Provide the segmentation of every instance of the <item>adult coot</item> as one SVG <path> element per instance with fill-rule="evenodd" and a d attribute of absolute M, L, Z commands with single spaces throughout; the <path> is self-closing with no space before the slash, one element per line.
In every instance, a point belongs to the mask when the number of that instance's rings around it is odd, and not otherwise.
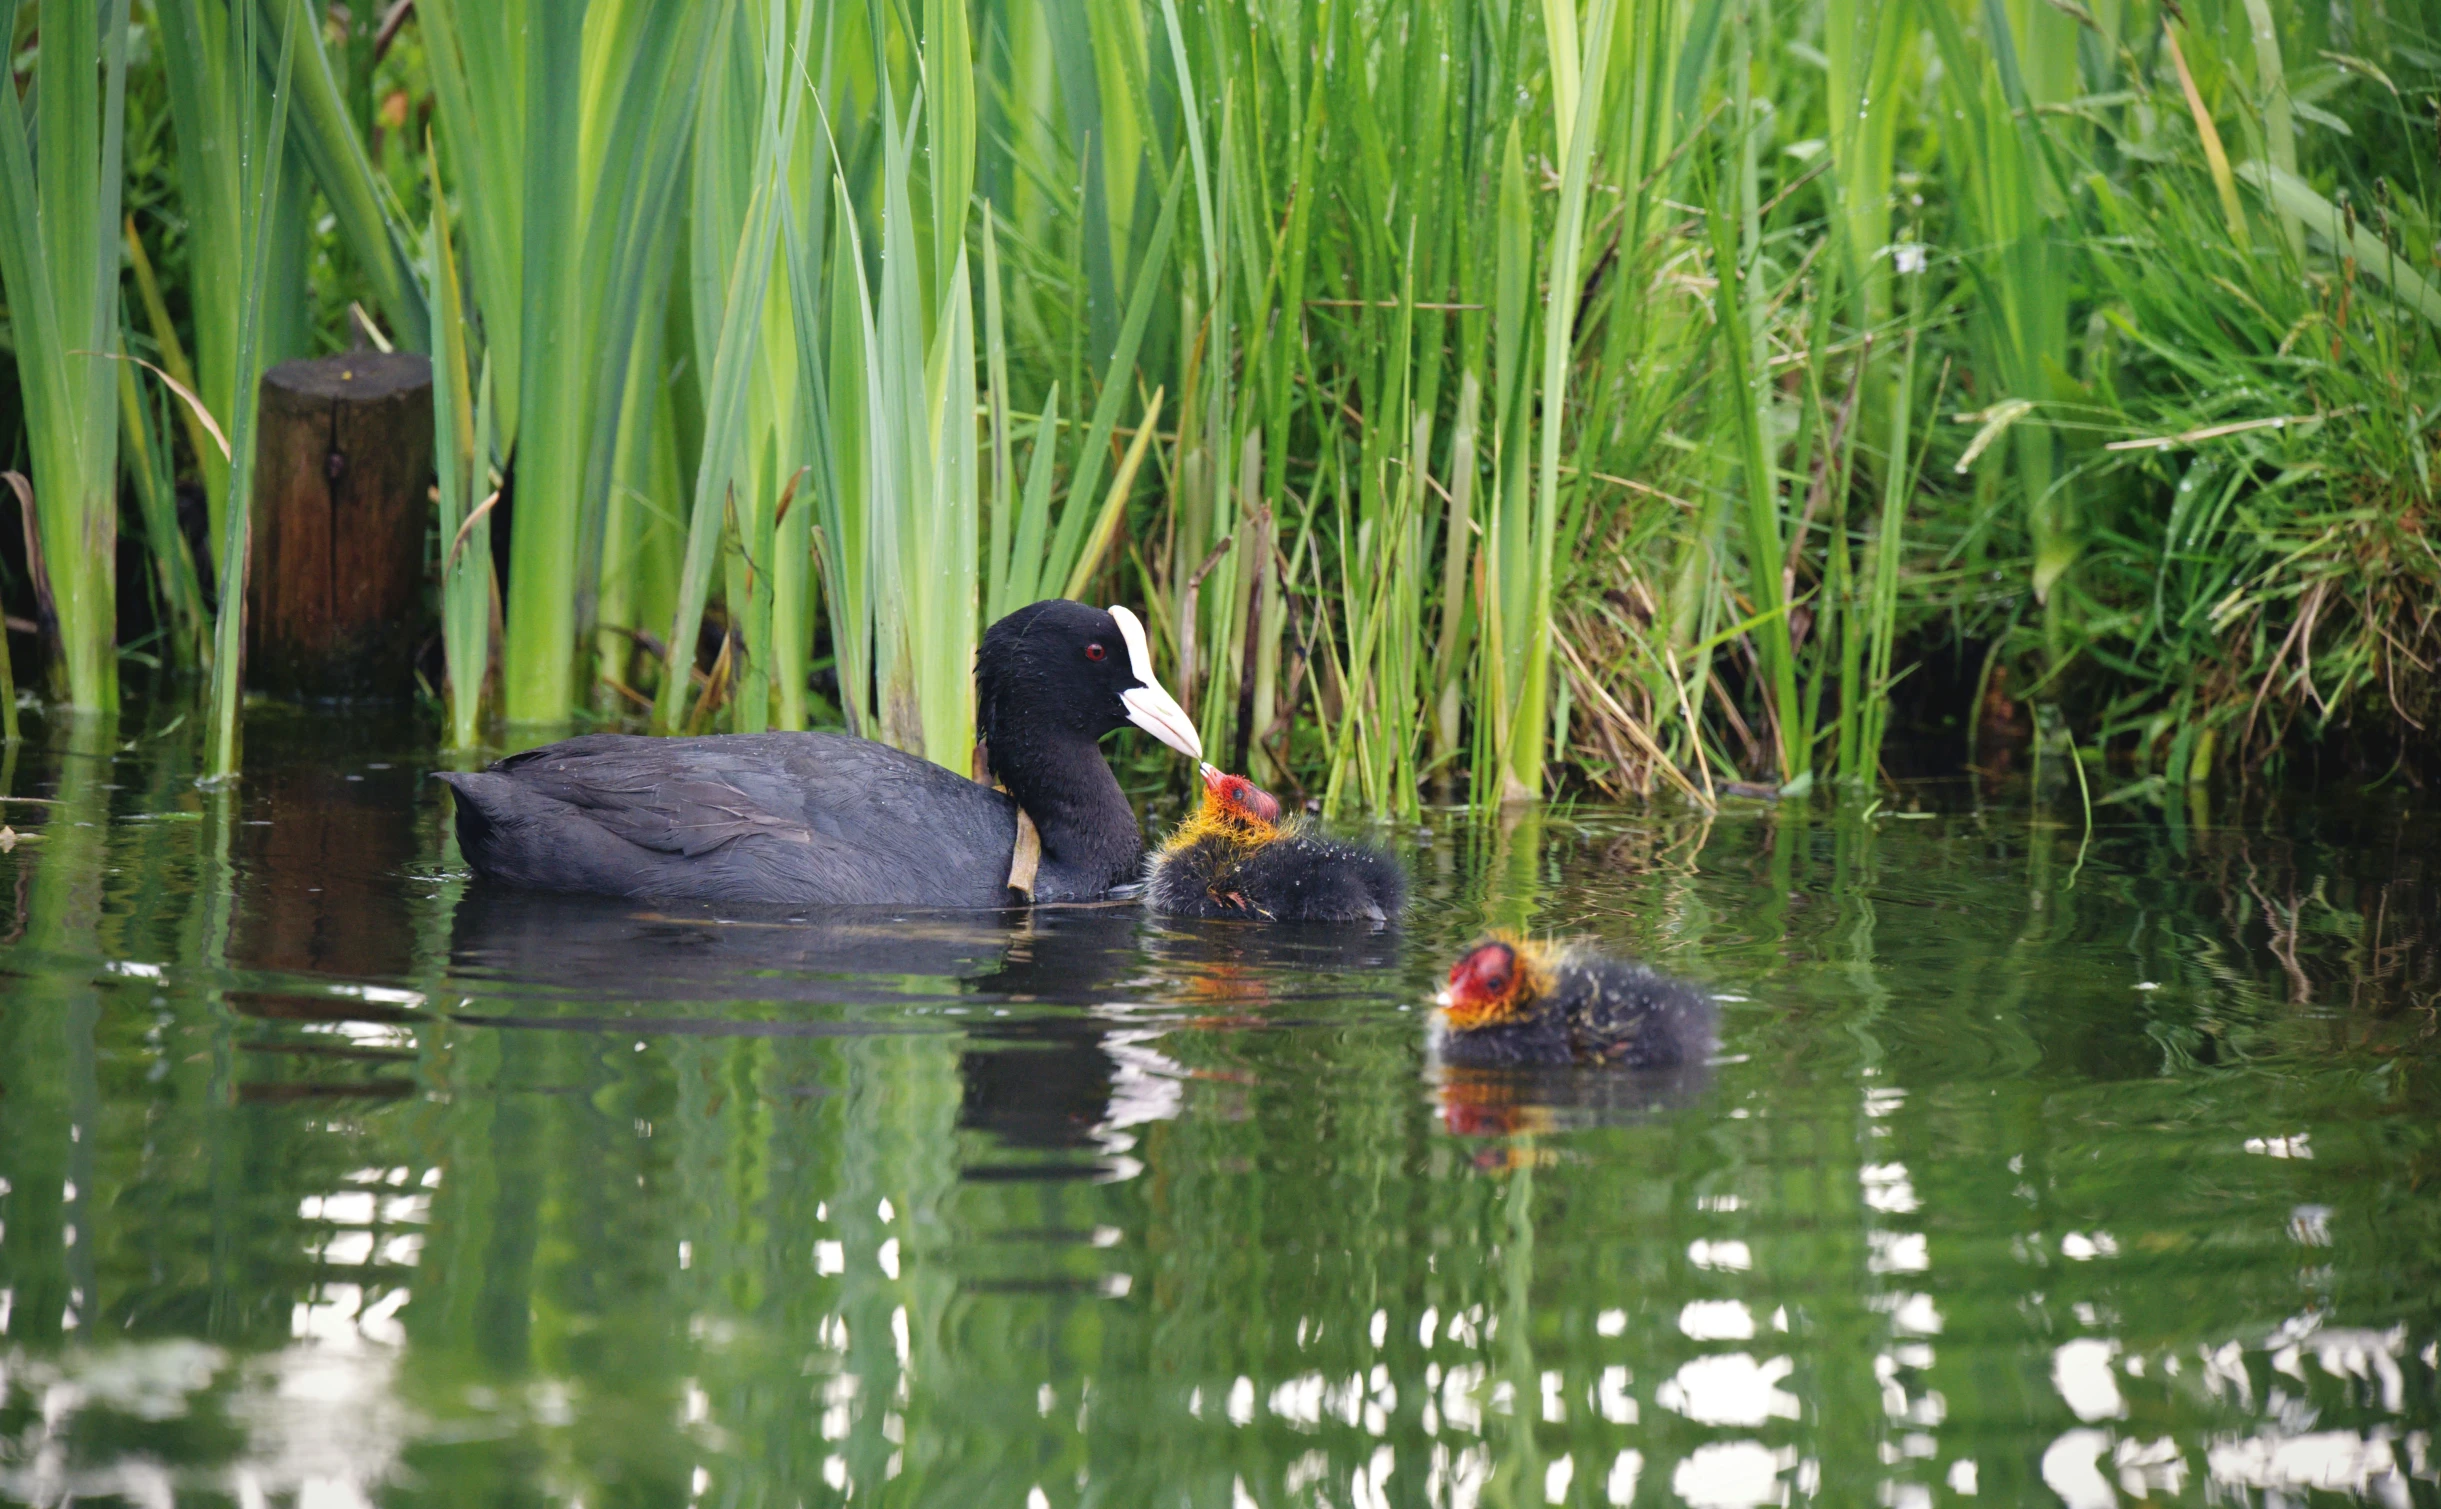
<path fill-rule="evenodd" d="M 1444 1063 L 1477 1067 L 1603 1064 L 1637 1068 L 1664 1068 L 1701 1060 L 1713 1050 L 1716 1012 L 1712 1001 L 1697 987 L 1634 962 L 1609 958 L 1582 947 L 1556 948 L 1498 936 L 1473 946 L 1450 970 L 1448 988 L 1438 997 L 1443 1029 L 1436 1047 Z"/>
<path fill-rule="evenodd" d="M 1134 814 L 1096 745 L 1101 736 L 1131 722 L 1193 759 L 1201 755 L 1193 722 L 1156 680 L 1143 626 L 1131 611 L 1056 600 L 1026 606 L 988 628 L 976 657 L 980 731 L 1003 793 L 881 743 L 805 732 L 677 738 L 601 734 L 577 737 L 508 758 L 479 773 L 442 773 L 454 792 L 459 846 L 476 871 L 499 881 L 543 890 L 730 904 L 992 906 L 1007 904 L 1021 807 L 1040 835 L 1032 897 L 1042 901 L 1091 900 L 1138 878 L 1143 847 Z"/>
<path fill-rule="evenodd" d="M 1169 916 L 1287 921 L 1389 921 L 1404 907 L 1404 874 L 1390 855 L 1366 846 L 1329 840 L 1281 819 L 1278 800 L 1243 777 L 1202 766 L 1205 793 L 1197 810 L 1182 822 L 1147 866 L 1147 899 L 1152 911 Z"/>

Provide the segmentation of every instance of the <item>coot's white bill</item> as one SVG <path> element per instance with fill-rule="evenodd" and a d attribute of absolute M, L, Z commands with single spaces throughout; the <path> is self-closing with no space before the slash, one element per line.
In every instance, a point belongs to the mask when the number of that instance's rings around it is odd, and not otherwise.
<path fill-rule="evenodd" d="M 1155 675 L 1144 625 L 1130 609 L 1115 604 L 1107 610 L 1117 622 L 1128 647 L 1131 669 L 1139 684 L 1120 693 L 1130 721 L 1189 758 L 1200 762 L 1202 755 L 1200 739 L 1189 715 L 1163 688 Z"/>

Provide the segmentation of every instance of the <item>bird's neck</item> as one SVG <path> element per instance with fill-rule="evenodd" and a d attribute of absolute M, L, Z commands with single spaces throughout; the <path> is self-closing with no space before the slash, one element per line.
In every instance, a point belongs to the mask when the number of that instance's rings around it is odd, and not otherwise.
<path fill-rule="evenodd" d="M 1043 849 L 1036 894 L 1040 899 L 1084 899 L 1135 879 L 1142 860 L 1142 844 L 1135 814 L 1093 739 L 1073 731 L 1017 728 L 987 730 L 988 755 L 993 772 L 1034 823 Z"/>

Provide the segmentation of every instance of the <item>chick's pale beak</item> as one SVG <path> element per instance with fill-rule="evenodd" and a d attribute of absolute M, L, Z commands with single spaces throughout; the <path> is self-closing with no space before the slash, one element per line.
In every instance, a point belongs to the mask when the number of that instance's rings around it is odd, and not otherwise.
<path fill-rule="evenodd" d="M 1132 670 L 1139 684 L 1120 693 L 1129 720 L 1178 752 L 1200 762 L 1203 748 L 1191 718 L 1160 684 L 1153 671 L 1149 646 L 1142 623 L 1130 610 L 1120 605 L 1109 608 L 1127 644 Z"/>

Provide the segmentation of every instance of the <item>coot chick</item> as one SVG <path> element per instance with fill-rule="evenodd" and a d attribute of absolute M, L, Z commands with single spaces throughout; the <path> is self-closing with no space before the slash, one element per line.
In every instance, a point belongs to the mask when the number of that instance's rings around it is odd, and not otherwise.
<path fill-rule="evenodd" d="M 1444 1028 L 1436 1046 L 1444 1063 L 1475 1067 L 1540 1066 L 1575 1063 L 1658 1069 L 1703 1060 L 1713 1049 L 1716 1013 L 1712 1000 L 1696 987 L 1635 962 L 1606 957 L 1584 947 L 1554 947 L 1496 936 L 1476 945 L 1451 968 L 1448 987 L 1438 998 Z"/>
<path fill-rule="evenodd" d="M 541 890 L 734 905 L 999 907 L 1008 904 L 1021 807 L 1039 833 L 1040 857 L 1031 894 L 1035 901 L 1092 900 L 1138 878 L 1143 846 L 1134 813 L 1096 745 L 1102 736 L 1130 722 L 1193 759 L 1202 752 L 1192 721 L 1156 680 L 1143 626 L 1131 611 L 1053 599 L 1017 610 L 986 630 L 977 656 L 978 730 L 1005 793 L 879 743 L 838 735 L 796 733 L 670 738 L 601 734 L 573 738 L 505 759 L 481 773 L 442 773 L 455 794 L 458 843 L 475 870 L 497 881 Z"/>
<path fill-rule="evenodd" d="M 1158 914 L 1181 917 L 1258 919 L 1270 921 L 1390 921 L 1404 908 L 1405 877 L 1397 861 L 1378 848 L 1324 838 L 1294 821 L 1282 822 L 1278 800 L 1243 777 L 1226 774 L 1207 764 L 1201 768 L 1206 791 L 1198 808 L 1183 821 L 1148 864 L 1147 903 Z"/>

